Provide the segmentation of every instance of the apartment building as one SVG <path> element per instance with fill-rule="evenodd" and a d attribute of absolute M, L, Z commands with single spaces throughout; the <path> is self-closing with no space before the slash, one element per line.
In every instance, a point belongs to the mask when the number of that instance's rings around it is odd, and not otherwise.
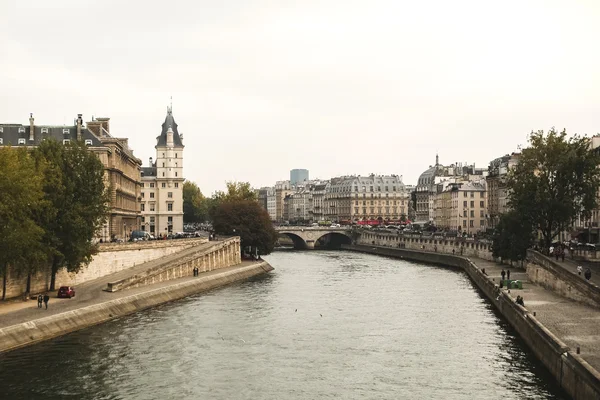
<path fill-rule="evenodd" d="M 106 188 L 110 191 L 110 200 L 108 217 L 97 236 L 104 241 L 108 241 L 114 238 L 126 239 L 132 230 L 138 229 L 140 222 L 140 214 L 138 206 L 138 199 L 140 195 L 141 183 L 140 174 L 141 160 L 133 155 L 133 151 L 129 147 L 127 138 L 118 138 L 113 136 L 110 131 L 110 118 L 97 118 L 84 124 L 82 114 L 78 114 L 72 125 L 37 125 L 31 113 L 28 125 L 16 124 L 0 124 L 0 146 L 24 147 L 30 149 L 38 146 L 41 141 L 47 139 L 54 139 L 64 144 L 74 141 L 83 141 L 88 147 L 90 151 L 97 155 L 104 167 L 104 179 Z"/>

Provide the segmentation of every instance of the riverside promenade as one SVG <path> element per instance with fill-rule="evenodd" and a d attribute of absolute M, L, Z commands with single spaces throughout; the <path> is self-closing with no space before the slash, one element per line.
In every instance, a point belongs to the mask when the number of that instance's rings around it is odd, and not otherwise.
<path fill-rule="evenodd" d="M 343 249 L 388 257 L 460 268 L 466 272 L 475 286 L 490 302 L 515 330 L 535 355 L 545 366 L 555 378 L 558 384 L 575 400 L 586 399 L 600 400 L 600 309 L 561 296 L 529 281 L 525 269 L 500 264 L 473 256 L 461 256 L 422 249 L 396 248 L 389 246 L 357 244 L 355 245 L 342 245 Z M 509 289 L 499 287 L 502 268 L 511 270 L 511 280 L 520 280 L 523 284 L 523 289 Z M 517 304 L 515 298 L 520 295 L 524 298 L 524 307 Z"/>
<path fill-rule="evenodd" d="M 509 265 L 502 265 L 479 258 L 468 257 L 478 268 L 484 268 L 490 278 L 499 284 L 502 269 L 511 271 L 511 280 L 519 280 L 523 282 L 523 289 L 502 289 L 505 293 L 514 299 L 519 295 L 524 298 L 525 309 L 536 314 L 536 318 L 551 332 L 574 351 L 580 346 L 580 356 L 596 370 L 600 372 L 600 310 L 595 308 L 560 296 L 549 290 L 529 282 L 524 269 L 514 268 Z"/>
<path fill-rule="evenodd" d="M 161 304 L 270 272 L 273 268 L 264 261 L 239 261 L 239 253 L 227 255 L 226 250 L 240 242 L 229 239 L 224 241 L 212 241 L 90 281 L 85 282 L 75 287 L 76 296 L 70 299 L 58 299 L 55 292 L 50 292 L 50 299 L 48 309 L 38 308 L 36 300 L 15 300 L 0 304 L 0 353 L 46 340 Z M 106 291 L 116 282 L 131 282 L 120 290 L 114 291 Z M 192 275 L 192 266 L 202 267 L 198 276 Z"/>

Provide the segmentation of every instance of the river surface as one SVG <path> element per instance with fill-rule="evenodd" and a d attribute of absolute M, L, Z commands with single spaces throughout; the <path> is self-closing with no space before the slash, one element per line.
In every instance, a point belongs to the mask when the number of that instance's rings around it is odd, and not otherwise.
<path fill-rule="evenodd" d="M 281 251 L 266 258 L 277 269 L 269 275 L 185 299 L 0 356 L 0 399 L 274 399 L 567 399 L 548 374 L 461 271 L 349 252 L 323 251 L 301 252 Z"/>

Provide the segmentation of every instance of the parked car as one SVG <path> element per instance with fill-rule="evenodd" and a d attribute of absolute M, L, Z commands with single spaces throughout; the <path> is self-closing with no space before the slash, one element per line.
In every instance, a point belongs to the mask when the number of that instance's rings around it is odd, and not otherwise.
<path fill-rule="evenodd" d="M 75 291 L 73 287 L 67 286 L 63 286 L 59 288 L 57 295 L 58 298 L 70 298 L 75 296 Z"/>
<path fill-rule="evenodd" d="M 133 230 L 131 234 L 129 240 L 129 241 L 133 242 L 143 240 L 151 240 L 151 236 L 148 232 L 139 230 Z"/>

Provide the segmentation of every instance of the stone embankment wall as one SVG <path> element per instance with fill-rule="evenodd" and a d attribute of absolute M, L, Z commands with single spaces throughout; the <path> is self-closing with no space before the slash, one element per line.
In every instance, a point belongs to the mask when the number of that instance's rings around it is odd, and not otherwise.
<path fill-rule="evenodd" d="M 564 269 L 561 265 L 533 250 L 528 250 L 526 266 L 526 269 L 529 280 L 546 288 L 551 290 L 564 297 L 593 306 L 600 309 L 600 288 L 594 284 L 585 280 L 580 276 L 574 274 Z"/>
<path fill-rule="evenodd" d="M 470 238 L 463 238 L 436 236 L 410 235 L 396 234 L 384 232 L 371 232 L 364 229 L 356 241 L 356 244 L 365 245 L 371 245 L 411 249 L 415 250 L 436 251 L 440 253 L 455 254 L 459 255 L 476 257 L 488 260 L 492 260 L 491 243 L 487 241 L 481 241 Z"/>
<path fill-rule="evenodd" d="M 213 274 L 201 275 L 194 279 L 141 293 L 120 298 L 71 311 L 0 329 L 0 353 L 33 344 L 101 323 L 116 318 L 161 304 L 176 300 L 198 293 L 240 281 L 272 271 L 273 269 L 267 262 L 261 262 L 226 270 Z"/>
<path fill-rule="evenodd" d="M 190 254 L 186 254 L 175 261 L 169 261 L 150 269 L 118 281 L 108 283 L 106 291 L 113 292 L 128 288 L 142 286 L 192 275 L 194 268 L 198 268 L 199 272 L 205 272 L 225 268 L 236 265 L 241 263 L 240 242 L 240 237 L 233 237 L 222 241 L 216 242 L 210 248 L 199 250 Z"/>
<path fill-rule="evenodd" d="M 99 245 L 99 251 L 88 266 L 84 266 L 78 273 L 69 273 L 63 269 L 58 272 L 56 278 L 56 287 L 71 285 L 75 285 L 120 271 L 134 266 L 143 263 L 157 259 L 191 247 L 207 242 L 205 238 L 185 239 L 161 241 L 147 241 L 127 243 L 108 243 Z M 12 298 L 21 296 L 26 293 L 27 283 L 27 276 L 18 274 L 9 269 L 7 279 L 6 298 Z M 49 289 L 51 274 L 50 268 L 31 276 L 31 293 L 40 293 Z M 2 295 L 2 288 L 0 284 L 0 299 Z"/>
<path fill-rule="evenodd" d="M 375 247 L 371 245 L 342 246 L 345 249 L 391 257 L 462 268 L 519 334 L 536 356 L 548 369 L 567 393 L 576 400 L 600 399 L 600 373 L 596 370 L 549 331 L 529 312 L 524 308 L 516 304 L 514 300 L 500 288 L 472 262 L 466 257 L 457 256 L 432 252 L 384 247 Z"/>

